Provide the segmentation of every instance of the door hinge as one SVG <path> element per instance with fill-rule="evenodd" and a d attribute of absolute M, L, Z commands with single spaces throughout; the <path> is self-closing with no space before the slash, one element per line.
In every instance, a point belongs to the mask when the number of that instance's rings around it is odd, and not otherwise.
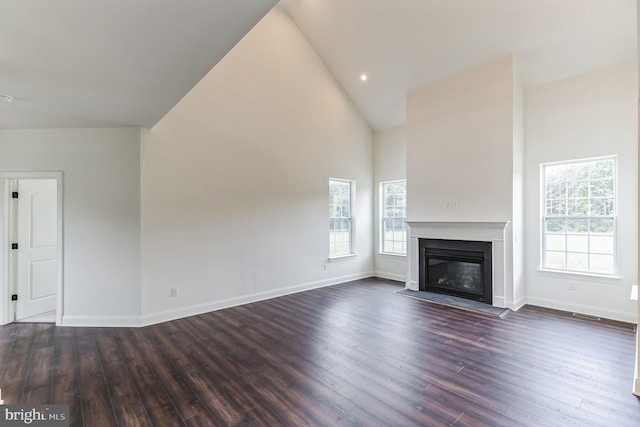
<path fill-rule="evenodd" d="M 18 249 L 18 243 L 12 243 L 11 245 L 11 249 L 14 250 Z"/>
<path fill-rule="evenodd" d="M 12 198 L 14 199 L 18 199 L 19 197 L 19 193 L 17 192 L 12 192 Z"/>
<path fill-rule="evenodd" d="M 18 299 L 18 295 L 16 294 L 12 294 L 11 297 L 11 301 L 17 301 Z"/>

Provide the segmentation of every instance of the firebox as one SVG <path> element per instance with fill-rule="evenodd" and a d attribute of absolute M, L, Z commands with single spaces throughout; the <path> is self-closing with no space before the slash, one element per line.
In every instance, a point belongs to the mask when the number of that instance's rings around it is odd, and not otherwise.
<path fill-rule="evenodd" d="M 420 266 L 419 277 L 419 288 L 423 291 L 441 293 L 465 298 L 492 304 L 492 242 L 432 239 L 421 239 L 419 241 Z"/>

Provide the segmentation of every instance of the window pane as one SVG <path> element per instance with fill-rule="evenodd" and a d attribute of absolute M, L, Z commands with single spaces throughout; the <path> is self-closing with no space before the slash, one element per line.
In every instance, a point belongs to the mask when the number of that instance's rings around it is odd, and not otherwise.
<path fill-rule="evenodd" d="M 566 180 L 566 176 L 567 166 L 565 165 L 555 165 L 551 166 L 547 166 L 545 169 L 545 177 L 547 182 L 558 182 Z"/>
<path fill-rule="evenodd" d="M 567 198 L 589 198 L 589 181 L 579 181 L 571 182 L 571 181 L 567 183 Z"/>
<path fill-rule="evenodd" d="M 567 215 L 572 216 L 587 216 L 589 213 L 589 199 L 567 199 Z"/>
<path fill-rule="evenodd" d="M 348 219 L 340 218 L 334 218 L 330 219 L 330 230 L 337 233 L 340 232 L 344 232 L 342 231 L 348 230 Z"/>
<path fill-rule="evenodd" d="M 591 193 L 591 197 L 613 197 L 614 192 L 613 179 L 608 179 L 604 180 L 591 181 L 590 188 Z"/>
<path fill-rule="evenodd" d="M 547 202 L 547 215 L 553 216 L 562 215 L 566 215 L 566 206 L 567 204 L 566 199 L 548 199 Z"/>
<path fill-rule="evenodd" d="M 350 215 L 350 204 L 349 200 L 345 200 L 347 199 L 341 201 L 341 216 L 344 217 L 349 217 Z"/>
<path fill-rule="evenodd" d="M 566 269 L 565 252 L 557 252 L 545 251 L 545 267 L 555 269 Z"/>
<path fill-rule="evenodd" d="M 583 233 L 587 233 L 589 229 L 589 221 L 586 219 L 567 219 L 567 229 L 568 233 L 576 234 Z"/>
<path fill-rule="evenodd" d="M 606 236 L 592 235 L 589 239 L 590 252 L 598 254 L 614 254 L 614 240 L 613 236 Z"/>
<path fill-rule="evenodd" d="M 560 183 L 551 183 L 547 184 L 547 199 L 563 199 L 567 197 L 567 187 L 565 181 Z"/>
<path fill-rule="evenodd" d="M 614 255 L 610 255 L 590 254 L 590 271 L 595 273 L 608 274 L 614 274 L 615 272 Z"/>
<path fill-rule="evenodd" d="M 567 181 L 586 181 L 589 177 L 589 164 L 581 163 L 576 163 L 567 165 Z"/>
<path fill-rule="evenodd" d="M 567 253 L 567 269 L 574 271 L 589 271 L 589 255 L 585 253 L 586 254 L 578 253 Z"/>
<path fill-rule="evenodd" d="M 589 253 L 589 240 L 588 236 L 582 236 L 569 235 L 567 238 L 567 246 L 566 250 L 569 251 L 574 252 Z"/>
<path fill-rule="evenodd" d="M 386 204 L 384 210 L 384 215 L 385 217 L 389 217 L 393 216 L 393 213 L 394 209 L 392 205 L 388 204 Z"/>
<path fill-rule="evenodd" d="M 596 199 L 591 199 L 590 204 L 590 214 L 594 216 L 607 216 L 613 214 L 613 198 L 594 198 Z"/>
<path fill-rule="evenodd" d="M 607 235 L 614 235 L 614 219 L 592 219 L 590 222 L 590 231 L 592 234 Z"/>
<path fill-rule="evenodd" d="M 547 234 L 545 240 L 546 246 L 545 250 L 560 251 L 566 251 L 566 235 L 555 235 Z"/>
<path fill-rule="evenodd" d="M 614 162 L 611 158 L 610 159 L 597 161 L 591 164 L 590 178 L 593 180 L 599 179 L 612 178 L 614 177 Z"/>
<path fill-rule="evenodd" d="M 564 233 L 566 230 L 566 220 L 564 219 L 548 219 L 546 222 L 546 231 L 549 233 Z"/>

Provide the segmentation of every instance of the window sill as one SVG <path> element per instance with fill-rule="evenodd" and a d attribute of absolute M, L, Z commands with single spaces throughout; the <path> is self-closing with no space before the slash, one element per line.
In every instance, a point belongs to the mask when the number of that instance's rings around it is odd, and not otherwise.
<path fill-rule="evenodd" d="M 378 255 L 393 257 L 407 258 L 407 254 L 393 253 L 383 252 L 379 252 Z"/>
<path fill-rule="evenodd" d="M 538 268 L 538 272 L 551 275 L 564 276 L 574 276 L 584 278 L 592 278 L 597 279 L 612 280 L 617 281 L 622 280 L 622 277 L 617 275 L 611 275 L 592 273 L 584 273 L 571 271 L 557 270 L 550 269 Z"/>
<path fill-rule="evenodd" d="M 351 259 L 356 257 L 357 255 L 356 253 L 352 253 L 352 254 L 341 255 L 337 256 L 329 256 L 328 258 L 328 262 L 334 262 Z"/>

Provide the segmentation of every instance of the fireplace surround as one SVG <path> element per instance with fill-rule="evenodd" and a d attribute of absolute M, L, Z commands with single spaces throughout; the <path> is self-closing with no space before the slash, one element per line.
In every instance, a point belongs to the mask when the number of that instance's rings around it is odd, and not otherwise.
<path fill-rule="evenodd" d="M 419 290 L 456 296 L 487 303 L 492 304 L 492 242 L 439 239 L 421 239 L 419 241 Z"/>
<path fill-rule="evenodd" d="M 419 239 L 435 239 L 492 242 L 491 258 L 492 268 L 492 293 L 491 306 L 518 310 L 524 303 L 523 288 L 515 286 L 514 278 L 513 237 L 510 222 L 466 222 L 444 221 L 418 221 L 409 219 L 407 223 L 409 229 L 408 270 L 406 288 L 412 290 L 419 291 L 419 274 L 420 270 Z"/>

